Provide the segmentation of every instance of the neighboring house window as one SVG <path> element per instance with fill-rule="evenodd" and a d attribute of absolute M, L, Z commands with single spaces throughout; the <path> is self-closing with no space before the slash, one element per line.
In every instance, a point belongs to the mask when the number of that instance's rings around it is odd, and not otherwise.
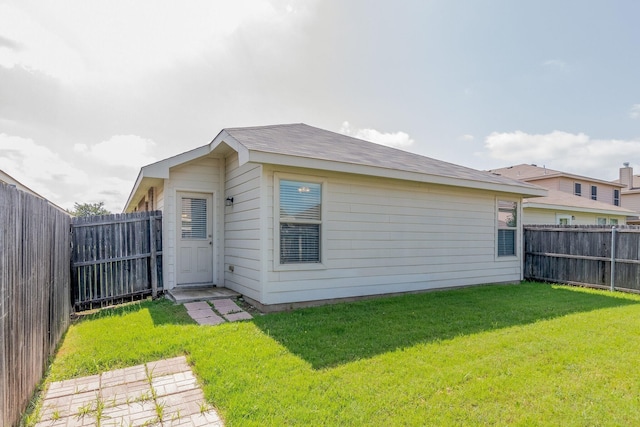
<path fill-rule="evenodd" d="M 322 222 L 321 214 L 322 196 L 322 184 L 309 182 L 286 180 L 279 180 L 279 204 L 280 264 L 320 263 Z"/>
<path fill-rule="evenodd" d="M 593 200 L 597 200 L 597 186 L 591 186 L 591 199 Z"/>
<path fill-rule="evenodd" d="M 613 196 L 613 204 L 616 206 L 620 206 L 620 190 L 616 189 L 614 189 Z"/>
<path fill-rule="evenodd" d="M 610 220 L 610 224 L 613 225 L 618 225 L 618 219 L 611 218 Z"/>
<path fill-rule="evenodd" d="M 574 194 L 577 196 L 581 196 L 581 183 L 574 183 Z"/>
<path fill-rule="evenodd" d="M 556 224 L 561 225 L 571 225 L 572 223 L 572 215 L 560 214 L 556 214 Z"/>
<path fill-rule="evenodd" d="M 607 224 L 607 220 L 606 218 L 598 217 L 597 220 L 597 225 L 605 225 Z"/>
<path fill-rule="evenodd" d="M 513 256 L 517 254 L 516 250 L 518 223 L 517 215 L 518 209 L 518 203 L 513 201 L 498 200 L 498 217 L 497 254 L 499 257 L 504 256 Z"/>

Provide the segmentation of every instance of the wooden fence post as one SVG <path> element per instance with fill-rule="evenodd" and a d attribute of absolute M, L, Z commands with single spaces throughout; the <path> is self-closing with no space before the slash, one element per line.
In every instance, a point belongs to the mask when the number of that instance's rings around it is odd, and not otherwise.
<path fill-rule="evenodd" d="M 154 214 L 152 213 L 149 218 L 150 235 L 150 264 L 152 296 L 153 300 L 157 298 L 158 279 L 157 276 L 157 256 L 156 243 L 155 222 L 156 218 Z"/>
<path fill-rule="evenodd" d="M 615 279 L 616 257 L 616 239 L 617 229 L 614 225 L 611 229 L 611 256 L 610 287 L 611 291 L 615 291 Z"/>

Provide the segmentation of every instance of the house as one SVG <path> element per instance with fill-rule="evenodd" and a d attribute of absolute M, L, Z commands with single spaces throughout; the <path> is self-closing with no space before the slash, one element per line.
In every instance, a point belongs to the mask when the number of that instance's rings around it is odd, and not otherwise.
<path fill-rule="evenodd" d="M 148 209 L 163 210 L 163 273 L 165 290 L 192 284 L 212 284 L 233 289 L 262 309 L 282 309 L 297 303 L 497 282 L 516 282 L 522 279 L 521 218 L 522 197 L 546 196 L 546 190 L 531 184 L 455 165 L 301 124 L 223 129 L 209 144 L 141 168 L 126 205 L 125 212 Z"/>
<path fill-rule="evenodd" d="M 623 185 L 617 183 L 591 178 L 527 164 L 522 164 L 514 166 L 491 170 L 495 174 L 535 184 L 548 189 L 548 196 L 523 200 L 523 224 L 529 224 L 608 225 L 626 224 L 627 216 L 632 215 L 633 211 L 621 206 L 621 192 Z"/>
<path fill-rule="evenodd" d="M 39 198 L 46 200 L 44 197 L 29 188 L 5 172 L 0 169 L 0 182 L 7 184 L 17 189 L 30 194 Z"/>
<path fill-rule="evenodd" d="M 0 183 L 3 183 L 15 188 L 23 192 L 34 196 L 46 201 L 50 205 L 63 212 L 67 213 L 67 211 L 59 206 L 53 203 L 30 188 L 20 182 L 7 173 L 0 169 Z"/>
<path fill-rule="evenodd" d="M 622 206 L 635 212 L 633 215 L 627 218 L 627 223 L 636 225 L 640 224 L 640 219 L 638 216 L 640 213 L 640 175 L 634 175 L 632 166 L 630 167 L 629 163 L 624 163 L 622 168 L 619 169 L 619 179 L 612 182 L 617 184 L 621 184 L 623 187 L 621 191 L 621 202 Z"/>

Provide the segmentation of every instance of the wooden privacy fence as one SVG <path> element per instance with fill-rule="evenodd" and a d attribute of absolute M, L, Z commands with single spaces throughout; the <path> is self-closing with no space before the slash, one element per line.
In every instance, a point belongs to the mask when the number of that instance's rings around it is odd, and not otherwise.
<path fill-rule="evenodd" d="M 565 283 L 603 288 L 640 292 L 640 227 L 634 226 L 594 226 L 524 226 L 524 275 L 526 279 Z"/>
<path fill-rule="evenodd" d="M 140 298 L 149 295 L 156 296 L 158 291 L 162 289 L 162 211 L 134 213 L 74 218 L 72 222 L 72 251 L 71 260 L 73 299 L 75 310 L 80 310 L 103 306 L 127 299 Z"/>
<path fill-rule="evenodd" d="M 71 216 L 45 201 L 0 182 L 0 268 L 0 426 L 12 426 L 18 424 L 21 414 L 26 408 L 32 394 L 44 373 L 49 359 L 69 325 L 71 311 L 69 279 L 70 247 L 69 231 Z"/>

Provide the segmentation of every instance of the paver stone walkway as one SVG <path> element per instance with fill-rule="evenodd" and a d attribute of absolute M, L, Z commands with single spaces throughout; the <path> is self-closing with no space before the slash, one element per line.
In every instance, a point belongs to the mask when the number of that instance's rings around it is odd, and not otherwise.
<path fill-rule="evenodd" d="M 184 303 L 184 305 L 189 315 L 198 323 L 202 325 L 217 325 L 227 321 L 232 322 L 240 320 L 247 320 L 252 319 L 251 315 L 239 307 L 235 302 L 229 299 L 212 300 L 213 307 L 204 301 Z"/>
<path fill-rule="evenodd" d="M 35 427 L 110 426 L 200 426 L 223 427 L 223 422 L 215 410 L 206 403 L 203 393 L 186 361 L 185 357 L 181 356 L 108 372 L 96 375 L 52 383 L 47 390 L 42 407 L 41 420 Z"/>

